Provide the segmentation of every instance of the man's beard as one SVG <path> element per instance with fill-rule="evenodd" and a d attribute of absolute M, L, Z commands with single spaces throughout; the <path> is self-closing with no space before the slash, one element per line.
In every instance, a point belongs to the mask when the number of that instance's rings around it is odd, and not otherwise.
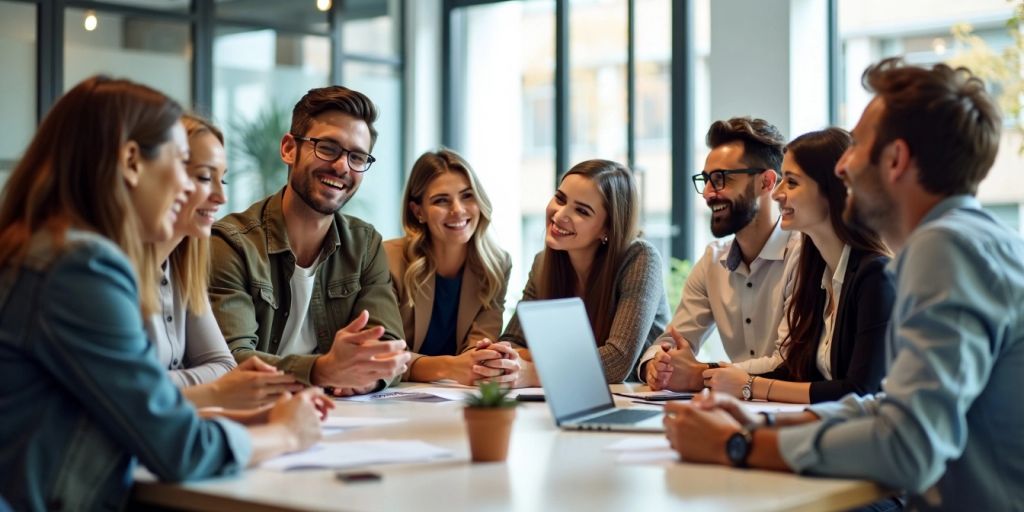
<path fill-rule="evenodd" d="M 745 194 L 741 194 L 733 201 L 715 201 L 708 206 L 713 206 L 717 204 L 725 203 L 729 203 L 729 215 L 717 223 L 712 213 L 711 228 L 712 234 L 717 238 L 723 237 L 734 234 L 748 225 L 756 216 L 759 210 L 754 191 L 754 180 L 748 186 Z"/>
<path fill-rule="evenodd" d="M 872 166 L 863 170 L 860 180 L 859 194 L 855 192 L 849 197 L 848 195 L 842 218 L 845 224 L 852 229 L 865 229 L 879 233 L 891 223 L 892 207 L 892 198 L 882 189 L 877 166 Z"/>
<path fill-rule="evenodd" d="M 289 185 L 303 202 L 313 210 L 323 215 L 332 215 L 341 209 L 353 196 L 356 190 L 351 179 L 342 179 L 331 173 L 333 178 L 346 184 L 346 193 L 337 204 L 322 200 L 318 201 L 315 189 L 319 184 L 315 169 L 311 169 L 300 174 L 295 171 L 299 163 L 295 163 Z"/>

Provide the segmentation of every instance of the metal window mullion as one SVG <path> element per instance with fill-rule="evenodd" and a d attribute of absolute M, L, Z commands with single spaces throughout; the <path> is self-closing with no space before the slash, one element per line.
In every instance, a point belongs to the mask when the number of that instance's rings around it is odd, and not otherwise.
<path fill-rule="evenodd" d="M 561 176 L 569 170 L 570 144 L 570 86 L 569 81 L 570 59 L 569 44 L 570 38 L 569 0 L 555 0 L 555 92 L 555 163 L 555 186 L 557 186 Z"/>
<path fill-rule="evenodd" d="M 687 185 L 693 154 L 691 143 L 694 131 L 693 121 L 693 74 L 694 70 L 693 55 L 693 9 L 692 0 L 677 0 L 672 3 L 672 16 L 671 107 L 671 144 L 672 188 L 671 221 L 672 227 L 671 250 L 672 256 L 681 259 L 690 259 L 693 253 L 692 227 L 693 223 L 693 192 Z"/>
<path fill-rule="evenodd" d="M 212 115 L 213 107 L 212 103 L 213 93 L 213 51 L 214 29 L 213 22 L 214 0 L 193 0 L 191 8 L 193 22 L 192 27 L 193 46 L 192 63 L 193 76 L 192 85 L 192 96 L 193 108 L 198 112 L 208 115 Z"/>

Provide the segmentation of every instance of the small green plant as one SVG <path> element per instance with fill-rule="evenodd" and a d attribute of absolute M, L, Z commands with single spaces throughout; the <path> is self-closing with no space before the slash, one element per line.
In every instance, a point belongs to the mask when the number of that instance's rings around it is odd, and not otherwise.
<path fill-rule="evenodd" d="M 687 260 L 683 260 L 673 257 L 670 260 L 670 271 L 665 284 L 666 292 L 670 308 L 674 308 L 676 304 L 680 301 L 686 280 L 692 268 L 691 263 Z"/>
<path fill-rule="evenodd" d="M 471 394 L 467 397 L 466 402 L 467 407 L 476 408 L 506 408 L 518 406 L 518 402 L 508 397 L 510 389 L 494 382 L 485 382 L 478 385 L 478 393 Z"/>

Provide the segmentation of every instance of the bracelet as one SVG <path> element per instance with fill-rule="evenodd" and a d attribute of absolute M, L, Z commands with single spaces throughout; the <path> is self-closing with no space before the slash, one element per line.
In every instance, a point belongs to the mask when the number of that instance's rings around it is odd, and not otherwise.
<path fill-rule="evenodd" d="M 770 392 L 773 385 L 775 381 L 775 379 L 766 379 L 769 381 L 768 388 L 766 391 L 765 400 L 766 401 L 771 401 L 770 398 Z"/>

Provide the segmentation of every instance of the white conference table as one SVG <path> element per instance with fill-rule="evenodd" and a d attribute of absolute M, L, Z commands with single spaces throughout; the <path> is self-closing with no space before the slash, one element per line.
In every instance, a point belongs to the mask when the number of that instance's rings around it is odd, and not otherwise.
<path fill-rule="evenodd" d="M 336 480 L 332 469 L 281 472 L 256 468 L 237 476 L 180 484 L 139 481 L 132 496 L 137 504 L 196 510 L 266 510 L 437 511 L 642 510 L 650 512 L 677 510 L 698 511 L 817 511 L 844 510 L 876 501 L 888 495 L 884 489 L 868 481 L 801 477 L 773 472 L 664 461 L 642 464 L 621 462 L 621 453 L 607 450 L 610 444 L 632 437 L 663 435 L 561 431 L 555 427 L 546 403 L 524 403 L 518 408 L 508 459 L 505 463 L 470 463 L 461 403 L 367 402 L 338 402 L 333 415 L 405 418 L 403 422 L 346 431 L 327 436 L 324 440 L 417 439 L 452 450 L 454 458 L 426 463 L 369 466 L 383 477 L 377 482 L 345 483 Z M 629 384 L 613 386 L 613 390 L 629 389 Z M 615 398 L 623 405 L 632 405 L 628 399 Z"/>

